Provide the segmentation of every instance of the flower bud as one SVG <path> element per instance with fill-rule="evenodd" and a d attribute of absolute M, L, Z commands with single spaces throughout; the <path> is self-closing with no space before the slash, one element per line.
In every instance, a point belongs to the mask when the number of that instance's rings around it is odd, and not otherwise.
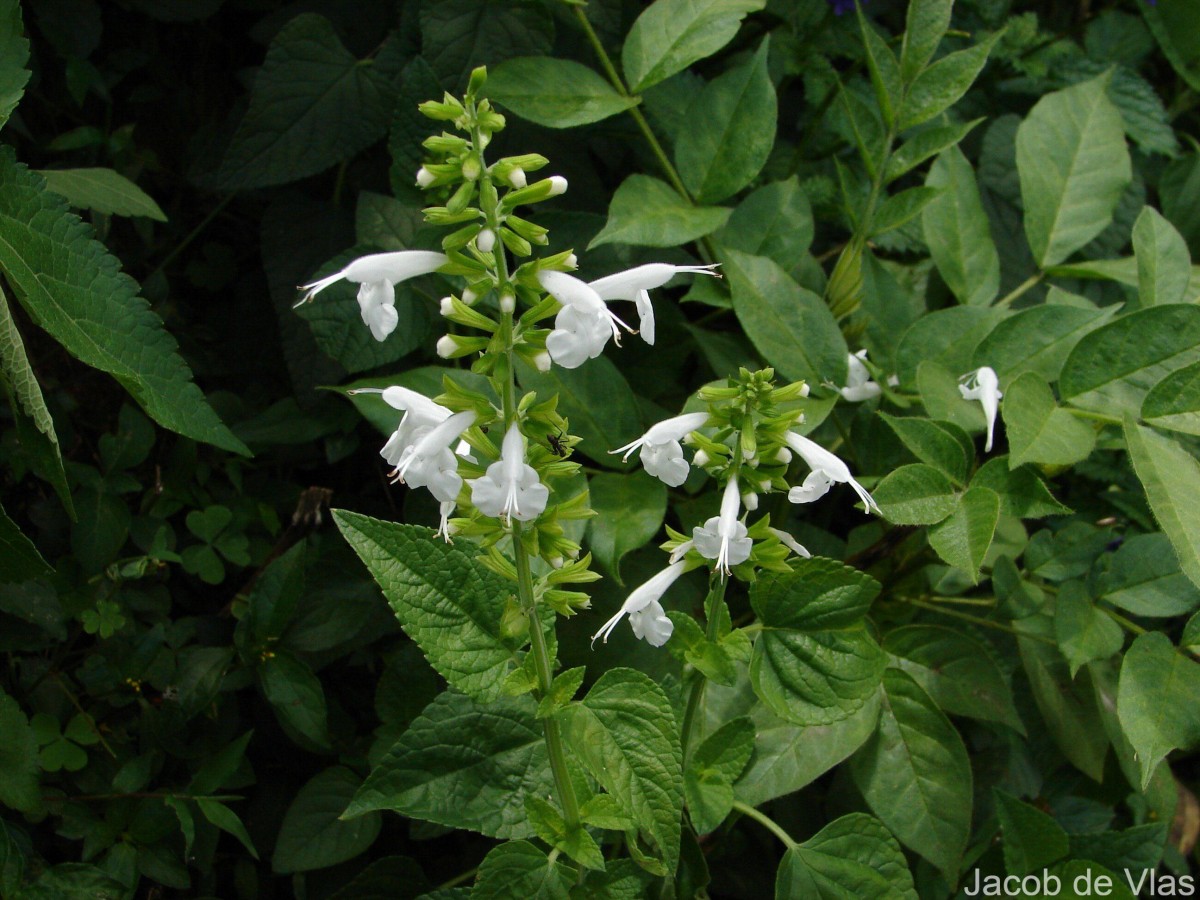
<path fill-rule="evenodd" d="M 441 299 L 439 307 L 440 313 L 443 316 L 449 316 L 453 310 L 453 301 L 450 296 L 446 296 Z"/>
<path fill-rule="evenodd" d="M 474 96 L 481 92 L 486 81 L 487 75 L 487 70 L 486 66 L 480 66 L 471 71 L 467 90 L 467 94 Z"/>
<path fill-rule="evenodd" d="M 474 304 L 474 302 L 479 298 L 475 291 L 468 287 L 462 293 L 461 298 L 463 303 L 469 306 Z"/>
<path fill-rule="evenodd" d="M 563 262 L 565 266 L 571 269 L 578 269 L 578 259 L 575 253 L 571 251 Z"/>
<path fill-rule="evenodd" d="M 524 169 L 518 166 L 512 169 L 508 174 L 507 180 L 511 187 L 518 189 L 526 187 L 528 182 Z"/>
<path fill-rule="evenodd" d="M 453 358 L 460 347 L 454 336 L 448 334 L 439 339 L 436 345 L 436 351 L 439 357 L 446 359 Z"/>
<path fill-rule="evenodd" d="M 548 560 L 549 564 L 556 569 L 561 569 L 565 561 L 561 555 L 556 555 Z"/>
<path fill-rule="evenodd" d="M 757 510 L 759 503 L 758 493 L 753 492 L 749 492 L 741 494 L 741 500 L 744 507 L 749 511 L 753 511 Z"/>
<path fill-rule="evenodd" d="M 476 246 L 479 251 L 483 253 L 491 253 L 495 245 L 496 236 L 493 230 L 485 228 L 480 231 L 476 237 Z"/>
<path fill-rule="evenodd" d="M 787 447 L 781 447 L 776 453 L 774 458 L 777 463 L 784 465 L 789 465 L 793 458 L 792 452 Z"/>
<path fill-rule="evenodd" d="M 567 178 L 556 175 L 548 179 L 551 185 L 551 191 L 550 196 L 557 196 L 566 192 L 568 185 Z"/>
<path fill-rule="evenodd" d="M 711 462 L 711 458 L 707 452 L 703 450 L 698 450 L 693 457 L 693 465 L 699 467 L 705 467 Z"/>
<path fill-rule="evenodd" d="M 505 290 L 501 295 L 499 301 L 499 306 L 502 313 L 510 314 L 515 311 L 515 297 L 511 291 Z"/>
<path fill-rule="evenodd" d="M 434 183 L 437 177 L 424 166 L 421 166 L 416 175 L 416 184 L 421 188 L 427 188 Z"/>
<path fill-rule="evenodd" d="M 550 354 L 546 350 L 536 354 L 533 358 L 533 363 L 537 371 L 544 373 L 549 371 L 551 367 L 552 361 Z"/>
<path fill-rule="evenodd" d="M 475 181 L 481 173 L 482 167 L 479 158 L 475 155 L 470 155 L 463 160 L 462 167 L 462 177 L 468 181 Z"/>

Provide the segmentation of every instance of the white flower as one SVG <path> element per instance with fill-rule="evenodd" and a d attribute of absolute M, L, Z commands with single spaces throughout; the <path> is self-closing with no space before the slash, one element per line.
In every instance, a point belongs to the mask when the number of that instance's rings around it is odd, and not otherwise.
<path fill-rule="evenodd" d="M 839 393 L 849 402 L 859 402 L 874 398 L 881 394 L 881 389 L 879 385 L 871 380 L 870 373 L 863 362 L 867 355 L 867 350 L 864 349 L 848 356 L 848 366 L 847 383 L 845 387 L 839 389 Z"/>
<path fill-rule="evenodd" d="M 457 504 L 455 500 L 446 500 L 439 503 L 440 520 L 439 527 L 435 533 L 435 537 L 441 536 L 448 543 L 452 543 L 451 536 L 457 529 L 449 524 L 449 515 L 454 512 Z"/>
<path fill-rule="evenodd" d="M 685 273 L 714 275 L 715 265 L 699 266 L 676 266 L 659 262 L 640 266 L 592 281 L 588 285 L 605 301 L 619 300 L 635 302 L 638 313 L 640 334 L 647 344 L 654 345 L 655 333 L 653 311 L 648 292 L 665 284 L 676 274 Z"/>
<path fill-rule="evenodd" d="M 393 473 L 393 479 L 405 483 L 414 488 L 427 487 L 437 500 L 444 503 L 456 499 L 463 482 L 457 471 L 457 457 L 450 447 L 475 420 L 475 413 L 468 410 L 450 416 L 404 450 Z"/>
<path fill-rule="evenodd" d="M 614 454 L 624 452 L 623 460 L 627 460 L 632 453 L 640 448 L 641 461 L 647 472 L 673 487 L 681 485 L 687 478 L 689 466 L 682 452 L 681 439 L 693 431 L 703 426 L 709 417 L 707 411 L 677 416 L 655 424 L 640 438 L 609 453 Z"/>
<path fill-rule="evenodd" d="M 436 180 L 436 176 L 424 166 L 418 168 L 415 181 L 417 186 L 421 188 L 428 188 Z"/>
<path fill-rule="evenodd" d="M 817 499 L 825 494 L 833 483 L 849 483 L 869 510 L 879 512 L 879 508 L 866 490 L 852 477 L 846 464 L 836 456 L 809 439 L 789 431 L 784 438 L 790 448 L 803 458 L 812 470 L 802 486 L 790 488 L 788 499 L 794 503 L 807 503 Z"/>
<path fill-rule="evenodd" d="M 992 368 L 985 366 L 961 376 L 959 388 L 962 397 L 967 400 L 976 400 L 980 402 L 986 417 L 987 429 L 985 452 L 991 452 L 993 444 L 994 429 L 998 408 L 998 401 L 1003 396 L 998 385 L 998 376 Z"/>
<path fill-rule="evenodd" d="M 727 482 L 723 497 L 719 516 L 708 519 L 703 525 L 693 529 L 693 543 L 696 550 L 705 558 L 715 560 L 718 571 L 728 575 L 732 567 L 746 561 L 751 553 L 752 541 L 747 535 L 747 527 L 738 520 L 741 502 L 737 478 L 733 476 Z"/>
<path fill-rule="evenodd" d="M 485 475 L 471 482 L 472 501 L 479 511 L 491 517 L 527 521 L 535 518 L 544 511 L 548 498 L 548 489 L 540 483 L 536 470 L 525 463 L 524 439 L 515 421 L 507 431 L 503 440 L 500 459 L 488 467 Z"/>
<path fill-rule="evenodd" d="M 395 302 L 394 285 L 402 281 L 434 272 L 449 261 L 445 254 L 431 251 L 407 250 L 368 255 L 353 261 L 340 271 L 299 288 L 305 292 L 299 303 L 310 301 L 315 295 L 336 282 L 346 280 L 359 283 L 358 300 L 363 321 L 367 324 L 376 340 L 383 341 L 395 328 L 399 319 L 394 306 Z"/>
<path fill-rule="evenodd" d="M 790 534 L 779 529 L 772 528 L 768 528 L 769 532 L 779 539 L 782 544 L 795 554 L 804 558 L 811 558 L 811 553 Z"/>
<path fill-rule="evenodd" d="M 654 647 L 660 647 L 666 643 L 673 631 L 673 625 L 658 600 L 684 571 L 685 563 L 677 561 L 656 574 L 632 592 L 617 613 L 592 637 L 592 641 L 602 637 L 604 643 L 623 617 L 628 615 L 636 638 L 645 640 Z"/>

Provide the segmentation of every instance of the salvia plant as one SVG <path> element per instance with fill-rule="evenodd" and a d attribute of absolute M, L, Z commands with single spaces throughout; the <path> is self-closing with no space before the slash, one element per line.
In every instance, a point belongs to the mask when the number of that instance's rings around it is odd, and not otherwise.
<path fill-rule="evenodd" d="M 0 900 L 166 898 L 871 898 L 1192 896 L 1200 831 L 1200 274 L 1199 20 L 1191 0 L 1030 3 L 1006 0 L 419 0 L 281 5 L 267 0 L 0 2 L 0 382 L 9 401 L 0 423 Z"/>

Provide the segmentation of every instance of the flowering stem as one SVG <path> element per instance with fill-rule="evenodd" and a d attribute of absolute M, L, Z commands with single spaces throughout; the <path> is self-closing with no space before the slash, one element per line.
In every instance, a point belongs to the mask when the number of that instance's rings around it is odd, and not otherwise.
<path fill-rule="evenodd" d="M 754 820 L 766 828 L 790 849 L 798 846 L 797 842 L 792 839 L 788 833 L 768 816 L 752 806 L 741 801 L 735 800 L 732 808 L 745 816 Z"/>
<path fill-rule="evenodd" d="M 686 762 L 691 735 L 695 722 L 695 718 L 701 704 L 707 681 L 703 674 L 697 671 L 693 674 L 693 678 L 681 727 L 681 740 L 683 755 Z M 710 590 L 705 602 L 707 621 L 706 638 L 714 643 L 718 638 L 719 621 L 716 612 L 718 605 L 723 602 L 727 581 L 718 570 L 710 578 Z"/>

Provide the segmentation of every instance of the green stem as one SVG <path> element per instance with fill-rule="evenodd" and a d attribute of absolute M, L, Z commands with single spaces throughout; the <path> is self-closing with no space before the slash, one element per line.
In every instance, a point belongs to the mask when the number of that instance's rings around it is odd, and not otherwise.
<path fill-rule="evenodd" d="M 1038 635 L 1023 631 L 1001 622 L 994 621 L 927 602 L 914 598 L 899 598 L 904 602 L 914 606 L 981 626 L 1003 631 L 1010 634 L 1052 646 L 1057 646 L 1056 642 Z"/>
<path fill-rule="evenodd" d="M 1147 629 L 1133 622 L 1124 616 L 1109 608 L 1101 606 L 1101 609 L 1115 622 L 1128 632 L 1139 636 L 1148 633 Z"/>
<path fill-rule="evenodd" d="M 194 229 L 167 254 L 165 258 L 142 280 L 144 283 L 160 273 L 213 221 L 234 197 L 235 193 L 230 193 L 221 199 L 218 203 Z"/>
<path fill-rule="evenodd" d="M 797 847 L 798 843 L 792 839 L 788 833 L 768 816 L 752 806 L 736 799 L 733 804 L 733 809 L 746 816 L 756 821 L 767 829 L 790 849 Z"/>
<path fill-rule="evenodd" d="M 1100 422 L 1106 424 L 1120 426 L 1124 424 L 1121 418 L 1101 413 L 1070 407 L 1062 407 L 1068 412 L 1076 417 Z"/>
<path fill-rule="evenodd" d="M 1030 290 L 1041 282 L 1046 274 L 1042 272 L 1037 272 L 1019 285 L 1015 289 L 995 303 L 994 307 L 1001 308 L 1008 306 L 1025 293 Z"/>
<path fill-rule="evenodd" d="M 467 881 L 476 876 L 479 868 L 480 867 L 476 866 L 444 882 L 438 886 L 438 891 L 449 890 Z"/>
<path fill-rule="evenodd" d="M 681 727 L 681 742 L 684 761 L 688 759 L 688 751 L 692 733 L 708 679 L 701 672 L 697 671 L 693 675 Z M 706 636 L 707 640 L 715 642 L 718 637 L 718 618 L 715 612 L 719 603 L 723 601 L 727 583 L 726 578 L 718 571 L 711 576 L 709 593 L 705 603 L 707 621 Z"/>
<path fill-rule="evenodd" d="M 928 600 L 935 603 L 944 603 L 985 607 L 994 607 L 996 602 L 995 599 L 939 596 L 929 596 Z"/>

